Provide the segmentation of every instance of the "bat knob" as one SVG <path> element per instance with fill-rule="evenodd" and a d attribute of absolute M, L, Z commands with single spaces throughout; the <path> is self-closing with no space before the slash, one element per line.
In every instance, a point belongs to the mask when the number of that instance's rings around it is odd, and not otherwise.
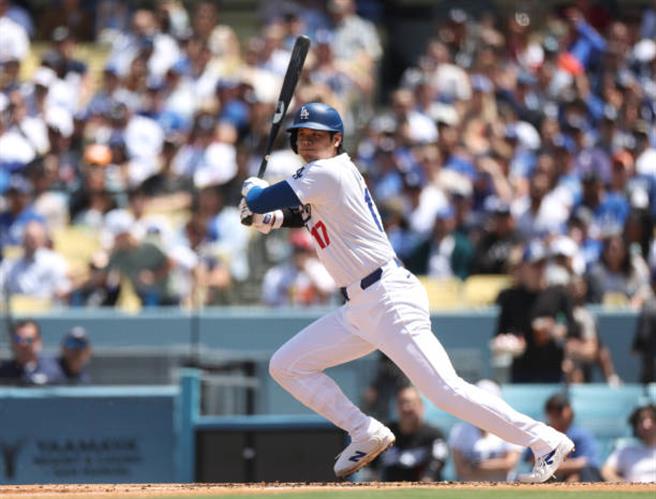
<path fill-rule="evenodd" d="M 241 220 L 241 224 L 245 226 L 251 226 L 253 221 L 253 217 L 254 216 L 250 215 L 242 219 Z"/>

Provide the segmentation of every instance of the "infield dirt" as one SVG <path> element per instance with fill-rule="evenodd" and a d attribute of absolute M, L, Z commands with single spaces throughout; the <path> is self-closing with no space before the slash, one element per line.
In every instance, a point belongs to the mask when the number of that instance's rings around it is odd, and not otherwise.
<path fill-rule="evenodd" d="M 475 490 L 488 489 L 492 491 L 509 490 L 524 491 L 528 490 L 541 491 L 552 491 L 557 498 L 557 492 L 591 492 L 595 491 L 614 492 L 652 492 L 656 498 L 656 484 L 591 483 L 579 484 L 534 484 L 530 485 L 502 483 L 437 483 L 433 484 L 400 482 L 355 484 L 350 483 L 266 483 L 244 484 L 124 484 L 34 485 L 0 486 L 0 496 L 4 499 L 50 499 L 91 497 L 96 498 L 122 498 L 178 496 L 235 495 L 281 494 L 297 492 L 361 490 L 371 490 L 413 488 L 427 490 Z"/>

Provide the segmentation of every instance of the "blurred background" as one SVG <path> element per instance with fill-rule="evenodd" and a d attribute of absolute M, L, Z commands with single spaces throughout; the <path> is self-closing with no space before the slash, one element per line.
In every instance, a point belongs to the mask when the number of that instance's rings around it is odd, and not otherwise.
<path fill-rule="evenodd" d="M 288 117 L 304 102 L 321 100 L 337 108 L 345 121 L 347 151 L 365 176 L 397 255 L 423 281 L 430 298 L 434 331 L 450 353 L 457 371 L 469 381 L 491 380 L 512 406 L 545 420 L 551 395 L 565 397 L 551 404 L 584 429 L 592 447 L 583 466 L 561 479 L 588 480 L 613 476 L 580 472 L 617 465 L 616 443 L 644 430 L 651 450 L 656 441 L 632 411 L 656 401 L 656 243 L 656 2 L 599 0 L 557 1 L 340 0 L 0 1 L 0 284 L 4 333 L 0 339 L 0 414 L 7 422 L 0 430 L 1 483 L 195 481 L 331 480 L 332 457 L 341 450 L 344 436 L 309 413 L 269 379 L 266 362 L 274 350 L 307 324 L 342 302 L 334 283 L 315 255 L 307 230 L 283 230 L 266 237 L 238 223 L 241 182 L 257 171 L 294 38 L 306 33 L 313 42 Z M 528 463 L 516 448 L 482 452 L 476 431 L 471 450 L 458 448 L 464 430 L 451 418 L 423 400 L 407 402 L 406 381 L 383 356 L 371 355 L 330 371 L 349 396 L 382 419 L 421 419 L 439 430 L 440 449 L 426 465 L 409 466 L 402 452 L 354 479 L 488 479 L 490 475 L 471 474 L 485 456 L 509 456 L 500 480 Z M 267 181 L 280 181 L 302 165 L 282 132 L 269 162 Z M 386 473 L 388 466 L 423 469 L 421 476 Z"/>

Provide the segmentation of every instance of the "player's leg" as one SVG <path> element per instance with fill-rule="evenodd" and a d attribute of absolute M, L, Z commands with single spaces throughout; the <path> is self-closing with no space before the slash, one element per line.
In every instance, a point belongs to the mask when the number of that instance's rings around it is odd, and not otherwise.
<path fill-rule="evenodd" d="M 353 304 L 347 318 L 364 338 L 377 345 L 436 406 L 478 427 L 496 434 L 507 441 L 532 448 L 537 457 L 547 454 L 564 442 L 564 436 L 559 432 L 515 410 L 500 398 L 482 390 L 459 377 L 454 369 L 446 352 L 431 330 L 428 303 L 425 292 L 414 276 L 400 269 L 392 276 L 388 276 L 380 286 L 365 295 L 361 303 Z"/>
<path fill-rule="evenodd" d="M 327 368 L 342 364 L 366 355 L 374 350 L 374 346 L 361 338 L 350 333 L 342 315 L 342 307 L 312 323 L 289 340 L 272 356 L 269 366 L 270 375 L 284 388 L 303 404 L 324 417 L 353 436 L 358 436 L 366 432 L 370 419 L 351 402 L 333 380 L 323 372 Z"/>
<path fill-rule="evenodd" d="M 333 380 L 323 373 L 324 369 L 350 361 L 370 353 L 374 348 L 369 342 L 351 333 L 343 317 L 344 306 L 308 326 L 281 347 L 273 356 L 270 362 L 270 372 L 273 378 L 302 403 L 350 434 L 351 442 L 339 456 L 334 467 L 335 474 L 340 478 L 348 476 L 369 463 L 394 442 L 395 438 L 391 431 L 377 420 L 367 416 L 349 400 Z"/>

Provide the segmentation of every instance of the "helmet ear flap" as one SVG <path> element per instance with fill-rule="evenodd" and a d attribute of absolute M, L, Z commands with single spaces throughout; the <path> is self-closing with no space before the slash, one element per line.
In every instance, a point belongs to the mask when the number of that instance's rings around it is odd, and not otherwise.
<path fill-rule="evenodd" d="M 298 154 L 297 145 L 297 130 L 293 128 L 290 132 L 290 146 L 294 153 Z"/>

